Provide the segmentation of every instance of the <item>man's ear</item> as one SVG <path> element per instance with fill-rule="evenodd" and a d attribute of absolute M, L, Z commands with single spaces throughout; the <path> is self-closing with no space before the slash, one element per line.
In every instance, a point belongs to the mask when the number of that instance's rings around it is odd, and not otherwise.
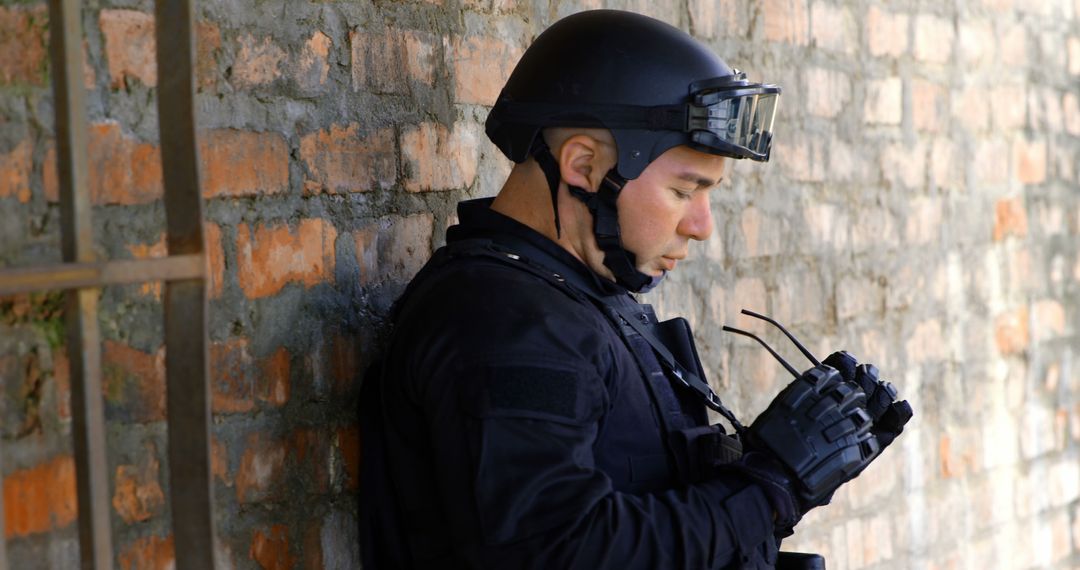
<path fill-rule="evenodd" d="M 602 142 L 586 134 L 576 134 L 566 139 L 558 151 L 558 157 L 561 179 L 570 185 L 579 187 L 591 192 L 597 190 L 606 170 L 602 163 L 605 157 L 604 147 Z"/>

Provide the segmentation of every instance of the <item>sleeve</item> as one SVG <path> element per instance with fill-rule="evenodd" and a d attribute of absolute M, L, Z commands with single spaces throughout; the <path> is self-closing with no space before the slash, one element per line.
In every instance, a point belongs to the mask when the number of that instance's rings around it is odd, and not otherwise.
<path fill-rule="evenodd" d="M 491 359 L 443 369 L 455 376 L 444 380 L 458 393 L 444 399 L 437 429 L 432 429 L 437 468 L 446 472 L 442 496 L 452 498 L 445 510 L 456 540 L 473 566 L 484 568 L 705 568 L 744 567 L 763 551 L 775 551 L 771 508 L 762 490 L 732 472 L 707 482 L 645 495 L 616 492 L 607 476 L 594 464 L 593 447 L 607 399 L 604 384 L 588 363 L 567 359 L 553 360 L 550 355 L 522 356 L 519 352 L 512 361 Z"/>

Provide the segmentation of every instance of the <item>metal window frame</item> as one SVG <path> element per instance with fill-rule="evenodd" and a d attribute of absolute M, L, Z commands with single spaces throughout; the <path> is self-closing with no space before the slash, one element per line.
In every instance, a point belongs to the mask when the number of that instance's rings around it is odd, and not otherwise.
<path fill-rule="evenodd" d="M 72 417 L 77 484 L 81 568 L 107 570 L 114 568 L 101 375 L 101 352 L 97 300 L 103 285 L 164 280 L 165 355 L 170 495 L 176 567 L 181 570 L 215 568 L 213 502 L 210 459 L 210 419 L 207 348 L 206 256 L 204 247 L 194 107 L 195 85 L 194 0 L 155 0 L 158 83 L 157 89 L 168 257 L 145 260 L 100 261 L 95 259 L 88 180 L 87 125 L 82 78 L 81 2 L 77 0 L 49 0 L 51 70 L 55 108 L 63 263 L 44 267 L 0 270 L 0 296 L 42 290 L 66 290 L 66 323 L 71 376 Z M 0 516 L 0 568 L 9 568 Z"/>

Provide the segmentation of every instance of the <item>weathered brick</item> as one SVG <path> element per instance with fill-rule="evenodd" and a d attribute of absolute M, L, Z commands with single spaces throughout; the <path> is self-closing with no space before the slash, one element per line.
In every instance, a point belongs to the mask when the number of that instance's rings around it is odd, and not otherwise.
<path fill-rule="evenodd" d="M 999 353 L 1003 355 L 1013 355 L 1021 353 L 1027 349 L 1030 339 L 1028 325 L 1028 310 L 1025 306 L 1015 310 L 998 315 L 995 319 L 995 342 Z"/>
<path fill-rule="evenodd" d="M 812 271 L 796 270 L 782 272 L 776 279 L 776 293 L 772 295 L 773 303 L 772 311 L 777 319 L 787 325 L 796 326 L 808 324 L 818 324 L 830 321 L 829 300 L 832 295 L 824 289 L 819 275 Z"/>
<path fill-rule="evenodd" d="M 736 283 L 728 302 L 727 316 L 739 315 L 742 309 L 749 309 L 761 313 L 768 313 L 766 289 L 764 281 L 759 278 L 740 278 Z"/>
<path fill-rule="evenodd" d="M 88 159 L 89 163 L 88 183 L 92 203 L 98 205 L 112 204 L 129 205 L 151 203 L 163 197 L 163 188 L 160 149 L 155 145 L 139 141 L 125 134 L 118 123 L 111 121 L 90 124 L 88 135 L 89 141 Z M 44 187 L 47 201 L 58 202 L 57 157 L 55 147 L 51 147 L 46 153 L 44 164 Z"/>
<path fill-rule="evenodd" d="M 760 11 L 763 17 L 763 33 L 766 40 L 797 45 L 807 45 L 809 33 L 809 22 L 806 0 L 765 0 Z"/>
<path fill-rule="evenodd" d="M 943 211 L 942 199 L 938 197 L 919 197 L 911 200 L 909 204 L 909 212 L 905 229 L 904 241 L 909 244 L 916 245 L 937 243 L 942 229 Z"/>
<path fill-rule="evenodd" d="M 286 441 L 272 438 L 257 433 L 249 436 L 235 478 L 237 500 L 242 503 L 256 502 L 281 499 L 282 485 L 286 475 L 285 465 L 289 450 Z"/>
<path fill-rule="evenodd" d="M 1004 184 L 1008 181 L 1009 173 L 1009 161 L 1005 159 L 1009 154 L 1009 145 L 1000 139 L 984 139 L 976 143 L 974 159 L 974 169 L 977 184 L 983 187 L 988 186 L 995 186 Z"/>
<path fill-rule="evenodd" d="M 1045 141 L 1031 141 L 1020 139 L 1013 144 L 1013 152 L 1016 176 L 1019 181 L 1024 184 L 1039 184 L 1045 181 L 1047 176 L 1047 146 Z"/>
<path fill-rule="evenodd" d="M 1034 342 L 1038 342 L 1064 336 L 1066 332 L 1066 315 L 1065 308 L 1059 301 L 1052 299 L 1045 299 L 1032 304 L 1032 327 L 1031 331 Z"/>
<path fill-rule="evenodd" d="M 1028 224 L 1026 210 L 1022 196 L 1000 199 L 995 206 L 995 218 L 993 230 L 993 241 L 1000 241 L 1009 236 L 1023 237 L 1027 235 Z"/>
<path fill-rule="evenodd" d="M 293 568 L 294 558 L 290 552 L 288 537 L 288 529 L 284 525 L 278 524 L 272 526 L 264 532 L 263 530 L 257 530 L 254 535 L 249 552 L 250 558 L 255 561 L 265 570 L 289 570 Z"/>
<path fill-rule="evenodd" d="M 953 24 L 946 19 L 926 14 L 916 15 L 914 24 L 915 34 L 914 54 L 916 59 L 930 63 L 944 64 L 951 59 L 955 35 Z"/>
<path fill-rule="evenodd" d="M 965 66 L 978 67 L 992 61 L 996 42 L 993 28 L 988 20 L 964 20 L 959 21 L 958 44 L 959 62 Z"/>
<path fill-rule="evenodd" d="M 1026 98 L 1024 85 L 1001 85 L 990 90 L 989 101 L 990 99 L 991 113 L 995 128 L 1001 130 L 1017 129 L 1025 125 L 1026 114 Z"/>
<path fill-rule="evenodd" d="M 739 3 L 735 0 L 689 0 L 691 28 L 696 37 L 713 38 L 731 33 L 737 30 L 740 23 L 738 15 L 738 9 Z"/>
<path fill-rule="evenodd" d="M 851 247 L 858 251 L 862 251 L 873 248 L 883 247 L 887 248 L 897 246 L 899 241 L 897 223 L 893 214 L 886 208 L 875 206 L 869 206 L 861 209 L 855 213 L 857 223 L 851 223 Z"/>
<path fill-rule="evenodd" d="M 388 29 L 383 33 L 370 33 L 356 30 L 350 31 L 350 44 L 352 60 L 352 84 L 353 90 L 371 89 L 378 93 L 404 92 L 406 88 L 405 76 L 402 72 L 406 65 L 407 57 L 404 44 L 399 35 L 394 30 Z"/>
<path fill-rule="evenodd" d="M 782 230 L 780 218 L 768 214 L 763 215 L 757 207 L 749 206 L 742 213 L 740 223 L 747 256 L 752 257 L 774 255 L 782 252 Z"/>
<path fill-rule="evenodd" d="M 432 214 L 418 214 L 413 216 L 383 218 L 371 225 L 354 232 L 355 249 L 360 270 L 360 279 L 362 285 L 384 280 L 404 281 L 412 277 L 430 257 L 434 220 Z"/>
<path fill-rule="evenodd" d="M 428 85 L 433 85 L 435 80 L 436 48 L 439 42 L 437 37 L 432 34 L 422 31 L 408 30 L 401 32 L 401 37 L 404 41 L 406 68 L 412 80 Z"/>
<path fill-rule="evenodd" d="M 105 39 L 105 50 L 112 88 L 121 88 L 131 79 L 137 79 L 145 86 L 156 86 L 157 82 L 155 29 L 153 15 L 148 13 L 122 9 L 105 9 L 99 13 L 99 26 Z"/>
<path fill-rule="evenodd" d="M 925 183 L 927 153 L 924 143 L 917 141 L 911 145 L 901 143 L 891 144 L 882 149 L 880 164 L 881 172 L 885 179 L 891 184 L 913 189 L 922 188 Z"/>
<path fill-rule="evenodd" d="M 931 171 L 931 178 L 935 187 L 952 189 L 961 187 L 964 183 L 963 176 L 962 152 L 957 143 L 951 138 L 938 138 L 933 141 L 929 156 Z"/>
<path fill-rule="evenodd" d="M 117 562 L 122 570 L 171 570 L 175 568 L 174 540 L 172 535 L 164 536 L 151 535 L 136 540 L 122 547 L 117 558 Z"/>
<path fill-rule="evenodd" d="M 306 167 L 309 175 L 304 184 L 305 192 L 309 194 L 320 192 L 334 193 L 371 191 L 376 188 L 389 189 L 397 182 L 397 159 L 394 132 L 392 128 L 384 129 L 361 136 L 359 124 L 351 123 L 343 126 L 333 125 L 328 129 L 309 134 L 301 138 L 300 156 Z"/>
<path fill-rule="evenodd" d="M 312 36 L 304 44 L 294 66 L 294 76 L 297 83 L 303 88 L 309 90 L 316 90 L 325 85 L 327 81 L 330 69 L 328 59 L 329 53 L 333 43 L 330 37 L 317 29 Z"/>
<path fill-rule="evenodd" d="M 854 52 L 857 46 L 857 30 L 854 19 L 849 9 L 843 6 L 836 6 L 816 0 L 811 7 L 810 16 L 812 45 L 825 50 L 849 54 Z"/>
<path fill-rule="evenodd" d="M 245 34 L 239 37 L 240 49 L 232 68 L 232 80 L 238 87 L 245 88 L 268 84 L 281 77 L 283 64 L 288 55 L 277 45 L 271 37 L 256 38 L 250 34 Z"/>
<path fill-rule="evenodd" d="M 286 192 L 289 184 L 289 145 L 280 134 L 272 132 L 253 132 L 228 129 L 201 131 L 199 139 L 202 193 L 204 198 L 209 199 L 224 196 L 233 197 Z"/>
<path fill-rule="evenodd" d="M 455 38 L 451 43 L 447 56 L 454 75 L 456 100 L 460 102 L 487 105 L 492 105 L 521 55 L 521 48 L 497 37 L 470 36 Z"/>
<path fill-rule="evenodd" d="M 905 14 L 899 14 L 884 11 L 872 3 L 868 9 L 866 25 L 868 29 L 866 33 L 871 54 L 877 56 L 886 55 L 896 57 L 904 53 L 908 47 L 908 38 L 909 16 Z"/>
<path fill-rule="evenodd" d="M 47 45 L 48 16 L 46 5 L 35 6 L 8 6 L 0 7 L 0 84 L 19 84 L 42 85 L 46 83 L 47 77 L 48 52 Z"/>
<path fill-rule="evenodd" d="M 1067 91 L 1063 96 L 1062 103 L 1065 121 L 1065 127 L 1067 132 L 1072 135 L 1080 135 L 1080 97 L 1075 93 L 1071 91 Z"/>
<path fill-rule="evenodd" d="M 307 287 L 332 280 L 335 265 L 334 248 L 337 232 L 333 225 L 321 219 L 303 219 L 294 229 L 284 225 L 258 225 L 253 229 L 245 223 L 238 227 L 236 244 L 239 284 L 247 298 L 259 298 L 275 294 L 289 283 L 300 283 Z"/>
<path fill-rule="evenodd" d="M 231 339 L 225 342 L 214 343 L 210 346 L 212 410 L 216 413 L 234 413 L 251 412 L 259 402 L 277 407 L 284 405 L 288 401 L 290 386 L 290 354 L 283 346 L 264 358 L 256 359 L 251 353 L 246 339 Z"/>
<path fill-rule="evenodd" d="M 917 324 L 914 329 L 908 336 L 904 345 L 907 359 L 911 364 L 920 364 L 926 362 L 940 361 L 948 355 L 949 351 L 947 340 L 944 335 L 941 322 L 935 318 L 931 318 Z"/>
<path fill-rule="evenodd" d="M 793 136 L 783 138 L 774 142 L 773 156 L 777 157 L 777 162 L 794 181 L 819 182 L 825 180 L 827 171 L 828 161 L 825 154 L 826 146 L 820 137 L 807 136 L 793 133 Z"/>
<path fill-rule="evenodd" d="M 6 538 L 21 537 L 66 527 L 75 521 L 77 514 L 77 503 L 74 459 L 64 454 L 34 467 L 12 471 L 3 480 L 4 529 Z"/>
<path fill-rule="evenodd" d="M 1074 36 L 1070 36 L 1067 41 L 1068 67 L 1068 73 L 1072 75 L 1080 75 L 1080 37 Z"/>
<path fill-rule="evenodd" d="M 158 240 L 151 244 L 144 243 L 130 244 L 126 245 L 125 247 L 134 259 L 140 259 L 159 258 L 167 256 L 167 246 L 164 234 L 160 234 Z M 140 294 L 150 296 L 160 301 L 162 289 L 162 282 L 158 281 L 151 281 L 138 284 Z"/>
<path fill-rule="evenodd" d="M 867 122 L 873 123 L 899 125 L 902 117 L 902 81 L 897 76 L 883 79 L 867 81 L 867 95 L 864 108 L 864 117 Z"/>
<path fill-rule="evenodd" d="M 948 92 L 945 87 L 936 83 L 919 79 L 914 79 L 911 84 L 912 100 L 912 117 L 915 128 L 922 131 L 935 132 L 942 130 L 944 120 L 948 113 Z"/>
<path fill-rule="evenodd" d="M 115 341 L 105 340 L 102 346 L 102 365 L 103 389 L 108 410 L 114 414 L 130 421 L 141 422 L 151 422 L 165 419 L 165 379 L 164 346 L 153 353 L 147 353 Z"/>
<path fill-rule="evenodd" d="M 138 464 L 118 465 L 115 474 L 112 507 L 125 523 L 129 524 L 146 521 L 161 514 L 164 509 L 165 497 L 159 482 L 159 462 L 156 455 L 156 448 L 152 445 L 147 445 L 141 456 Z"/>
<path fill-rule="evenodd" d="M 20 203 L 28 203 L 31 197 L 30 178 L 33 165 L 32 157 L 33 143 L 27 139 L 19 143 L 7 153 L 0 154 L 0 199 L 15 197 Z"/>
<path fill-rule="evenodd" d="M 346 479 L 346 487 L 350 490 L 356 490 L 359 486 L 361 451 L 361 442 L 359 429 L 356 425 L 352 426 L 339 428 L 336 433 L 336 441 L 344 466 L 344 472 Z"/>
<path fill-rule="evenodd" d="M 224 254 L 221 229 L 218 225 L 211 222 L 204 222 L 204 244 L 207 258 L 208 294 L 211 299 L 221 298 L 224 284 Z"/>
<path fill-rule="evenodd" d="M 830 246 L 836 249 L 845 249 L 850 242 L 850 236 L 849 219 L 845 211 L 839 210 L 836 206 L 828 204 L 811 204 L 803 209 L 803 214 L 809 236 L 815 243 Z"/>
<path fill-rule="evenodd" d="M 477 125 L 458 121 L 451 130 L 438 123 L 425 122 L 401 133 L 401 149 L 406 191 L 416 192 L 470 187 L 476 179 L 478 164 L 477 150 L 480 142 L 480 133 Z"/>
<path fill-rule="evenodd" d="M 216 438 L 211 435 L 211 446 L 210 450 L 211 466 L 211 475 L 226 485 L 231 487 L 234 484 L 229 471 L 228 455 L 226 445 Z"/>
<path fill-rule="evenodd" d="M 966 130 L 976 133 L 984 132 L 989 129 L 990 121 L 990 95 L 985 88 L 976 86 L 968 86 L 951 98 L 951 113 L 954 119 Z"/>
<path fill-rule="evenodd" d="M 1028 65 L 1027 42 L 1027 32 L 1026 28 L 1023 24 L 1018 22 L 1005 28 L 1001 34 L 999 46 L 999 56 L 1003 63 L 1009 66 L 1024 67 Z"/>
<path fill-rule="evenodd" d="M 821 68 L 808 68 L 805 75 L 807 109 L 810 114 L 825 117 L 836 117 L 851 99 L 852 86 L 850 78 L 843 72 Z"/>

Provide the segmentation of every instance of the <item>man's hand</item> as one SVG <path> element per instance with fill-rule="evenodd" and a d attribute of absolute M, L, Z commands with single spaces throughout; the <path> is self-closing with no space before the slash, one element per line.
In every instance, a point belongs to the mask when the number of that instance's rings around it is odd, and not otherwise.
<path fill-rule="evenodd" d="M 900 432 L 911 416 L 911 409 L 907 402 L 895 402 L 896 392 L 892 385 L 879 380 L 876 368 L 871 365 L 860 366 L 848 353 L 834 353 L 823 365 L 812 368 L 788 385 L 753 423 L 746 434 L 746 454 L 736 467 L 761 484 L 777 512 L 776 528 L 785 537 L 808 509 L 828 503 L 834 491 L 841 485 L 861 473 Z"/>

